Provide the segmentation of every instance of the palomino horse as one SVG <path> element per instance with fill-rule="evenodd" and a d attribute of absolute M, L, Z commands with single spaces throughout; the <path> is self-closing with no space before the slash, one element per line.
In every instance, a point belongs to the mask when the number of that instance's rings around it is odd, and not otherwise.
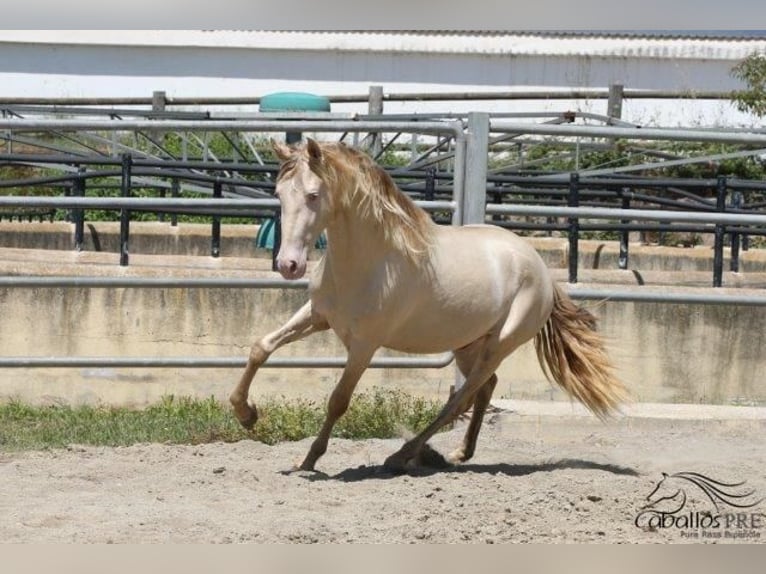
<path fill-rule="evenodd" d="M 305 275 L 308 249 L 325 229 L 328 241 L 327 251 L 312 273 L 309 286 L 310 300 L 286 324 L 253 344 L 244 374 L 230 397 L 238 421 L 248 429 L 257 422 L 257 410 L 247 403 L 249 388 L 257 369 L 279 347 L 331 327 L 348 350 L 347 364 L 329 399 L 326 419 L 300 468 L 310 471 L 325 452 L 333 425 L 346 410 L 356 385 L 379 347 L 412 353 L 434 353 L 452 350 L 466 383 L 451 397 L 435 420 L 385 461 L 388 468 L 401 470 L 423 463 L 427 442 L 440 428 L 474 406 L 462 446 L 449 456 L 451 462 L 465 461 L 473 455 L 483 416 L 497 382 L 495 371 L 504 359 L 526 341 L 534 338 L 538 357 L 547 375 L 601 418 L 616 410 L 625 390 L 613 375 L 592 315 L 576 306 L 554 283 L 542 259 L 530 245 L 511 232 L 492 226 L 439 226 L 396 187 L 389 175 L 365 154 L 340 144 L 310 141 L 294 148 L 274 143 L 275 152 L 282 162 L 275 190 L 281 204 L 281 248 L 277 257 L 278 270 L 285 279 L 295 280 Z"/>

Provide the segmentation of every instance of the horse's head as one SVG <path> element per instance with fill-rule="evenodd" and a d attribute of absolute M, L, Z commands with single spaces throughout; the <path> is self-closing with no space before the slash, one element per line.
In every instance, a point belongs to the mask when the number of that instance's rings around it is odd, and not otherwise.
<path fill-rule="evenodd" d="M 281 165 L 275 191 L 281 205 L 281 244 L 277 259 L 278 270 L 285 279 L 299 279 L 305 274 L 308 251 L 326 226 L 330 216 L 330 201 L 326 183 L 320 175 L 322 171 L 323 155 L 320 144 L 309 138 L 304 146 L 292 147 L 276 142 L 272 144 Z"/>

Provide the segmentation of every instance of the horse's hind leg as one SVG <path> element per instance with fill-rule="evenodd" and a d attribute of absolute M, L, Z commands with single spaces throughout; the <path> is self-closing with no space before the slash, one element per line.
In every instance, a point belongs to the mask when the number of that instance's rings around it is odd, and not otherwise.
<path fill-rule="evenodd" d="M 498 380 L 496 375 L 492 374 L 488 380 L 479 388 L 473 400 L 473 409 L 468 427 L 461 446 L 454 451 L 447 457 L 450 462 L 457 463 L 469 460 L 474 454 L 478 437 L 485 413 Z M 481 347 L 482 339 L 468 346 L 455 351 L 457 365 L 462 374 L 467 378 L 478 357 L 478 352 Z"/>
<path fill-rule="evenodd" d="M 450 462 L 455 463 L 465 462 L 473 456 L 476 446 L 478 437 L 486 410 L 490 402 L 493 392 L 498 381 L 497 375 L 493 374 L 476 393 L 473 405 L 473 409 L 468 427 L 461 446 L 450 454 L 447 458 Z"/>
<path fill-rule="evenodd" d="M 257 410 L 247 402 L 250 386 L 258 369 L 268 358 L 272 353 L 285 344 L 296 341 L 316 332 L 328 329 L 329 326 L 325 320 L 314 313 L 310 302 L 308 302 L 289 320 L 282 327 L 268 334 L 253 344 L 244 373 L 230 396 L 230 401 L 234 409 L 235 416 L 242 426 L 248 429 L 252 429 L 257 420 Z"/>
<path fill-rule="evenodd" d="M 405 443 L 402 448 L 387 459 L 384 465 L 395 470 L 402 470 L 419 463 L 423 446 L 438 430 L 456 418 L 467 409 L 476 398 L 480 390 L 491 380 L 502 361 L 522 344 L 532 338 L 542 327 L 547 317 L 544 300 L 535 289 L 528 289 L 518 294 L 506 319 L 500 323 L 480 342 L 474 343 L 476 359 L 472 365 L 463 385 L 450 399 L 433 422 L 419 434 Z M 482 402 L 488 402 L 491 393 L 487 393 Z M 478 426 L 474 432 L 478 433 Z"/>

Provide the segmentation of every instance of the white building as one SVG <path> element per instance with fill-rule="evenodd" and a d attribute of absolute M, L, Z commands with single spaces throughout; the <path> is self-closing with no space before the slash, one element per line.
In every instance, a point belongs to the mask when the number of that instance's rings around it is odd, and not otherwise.
<path fill-rule="evenodd" d="M 386 31 L 335 32 L 266 31 L 92 30 L 44 31 L 0 30 L 0 100 L 23 97 L 147 97 L 160 89 L 170 97 L 259 96 L 278 91 L 304 91 L 323 95 L 366 94 L 371 84 L 383 85 L 385 93 L 505 91 L 543 89 L 604 88 L 616 82 L 628 90 L 667 90 L 692 92 L 727 91 L 741 87 L 729 73 L 734 65 L 753 52 L 766 53 L 766 34 L 647 33 Z M 625 120 L 646 125 L 749 125 L 755 119 L 736 112 L 728 101 L 669 101 L 626 99 L 622 115 Z M 438 102 L 385 103 L 386 113 L 427 111 L 555 111 L 574 110 L 606 113 L 605 100 L 585 100 Z M 333 111 L 367 111 L 364 104 L 334 104 Z"/>

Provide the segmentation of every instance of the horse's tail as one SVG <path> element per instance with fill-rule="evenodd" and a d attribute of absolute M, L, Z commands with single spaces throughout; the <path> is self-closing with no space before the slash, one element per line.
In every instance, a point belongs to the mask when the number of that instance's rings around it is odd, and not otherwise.
<path fill-rule="evenodd" d="M 577 306 L 558 286 L 554 284 L 554 301 L 553 310 L 543 329 L 535 336 L 534 343 L 539 362 L 547 378 L 554 381 L 571 396 L 580 401 L 599 418 L 604 419 L 616 412 L 621 402 L 626 399 L 628 394 L 624 386 L 613 374 L 613 368 L 606 353 L 603 340 L 596 330 L 596 318 L 588 311 Z"/>

